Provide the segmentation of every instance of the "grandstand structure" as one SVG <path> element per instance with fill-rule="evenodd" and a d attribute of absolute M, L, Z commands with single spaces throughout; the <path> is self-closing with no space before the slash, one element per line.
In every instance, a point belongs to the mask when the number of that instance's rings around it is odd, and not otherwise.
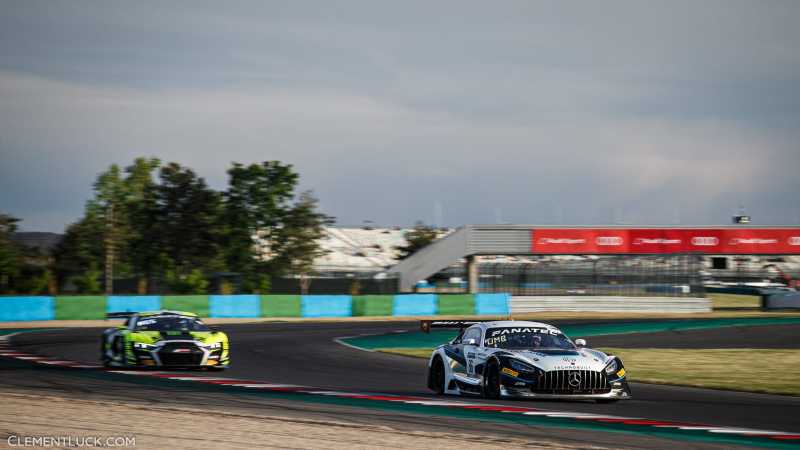
<path fill-rule="evenodd" d="M 405 235 L 410 229 L 379 227 L 327 227 L 320 244 L 326 253 L 314 260 L 314 273 L 321 278 L 355 278 L 396 279 L 400 291 L 437 292 L 510 292 L 520 295 L 603 295 L 608 293 L 639 295 L 679 295 L 696 293 L 705 285 L 747 284 L 761 287 L 796 286 L 800 276 L 800 255 L 790 252 L 795 246 L 784 247 L 781 253 L 758 254 L 758 249 L 737 247 L 735 254 L 717 245 L 718 253 L 698 252 L 688 247 L 674 251 L 668 248 L 676 242 L 677 237 L 635 238 L 647 242 L 661 242 L 657 246 L 631 254 L 627 251 L 605 251 L 601 247 L 569 249 L 562 247 L 577 244 L 582 238 L 554 235 L 542 242 L 566 243 L 552 251 L 545 250 L 534 238 L 535 229 L 542 236 L 567 230 L 604 230 L 598 237 L 604 244 L 618 244 L 621 238 L 603 240 L 605 231 L 620 232 L 618 227 L 547 227 L 528 225 L 468 225 L 455 230 L 449 230 L 433 244 L 404 261 L 398 259 L 398 248 L 407 245 Z M 731 229 L 746 232 L 754 227 L 682 228 L 676 232 L 702 231 L 718 234 Z M 662 227 L 641 227 L 649 232 L 674 234 L 675 229 Z M 799 230 L 783 227 L 773 227 L 765 230 Z M 699 243 L 712 244 L 714 240 L 694 239 Z M 763 236 L 754 238 L 756 242 L 768 242 Z"/>
<path fill-rule="evenodd" d="M 418 283 L 462 260 L 466 262 L 466 287 L 469 292 L 478 292 L 485 283 L 482 277 L 513 279 L 512 284 L 502 283 L 488 288 L 515 289 L 522 285 L 542 286 L 547 290 L 572 283 L 577 286 L 576 293 L 596 293 L 600 288 L 630 285 L 637 294 L 662 290 L 669 293 L 701 290 L 709 280 L 702 276 L 716 270 L 715 258 L 762 265 L 766 260 L 779 277 L 774 279 L 770 274 L 767 283 L 793 286 L 798 278 L 797 258 L 800 254 L 800 228 L 739 226 L 731 227 L 663 227 L 655 226 L 631 228 L 609 227 L 560 227 L 529 225 L 466 225 L 392 267 L 388 272 L 399 277 L 401 291 L 412 291 Z M 538 265 L 541 269 L 533 272 L 533 282 L 525 271 L 519 270 L 516 278 L 499 273 L 481 275 L 479 266 L 493 255 L 515 256 L 523 264 Z M 573 273 L 562 274 L 552 263 L 562 263 L 571 259 L 582 262 Z"/>
<path fill-rule="evenodd" d="M 405 233 L 411 230 L 398 228 L 348 227 L 325 227 L 325 235 L 319 243 L 325 254 L 315 259 L 313 264 L 315 272 L 344 272 L 377 273 L 382 272 L 397 263 L 399 252 L 397 248 L 406 245 Z"/>

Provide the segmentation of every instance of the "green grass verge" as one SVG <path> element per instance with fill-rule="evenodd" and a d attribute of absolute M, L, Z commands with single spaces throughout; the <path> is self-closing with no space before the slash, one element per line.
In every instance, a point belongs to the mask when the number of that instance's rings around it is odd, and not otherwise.
<path fill-rule="evenodd" d="M 761 305 L 761 298 L 758 296 L 717 293 L 709 293 L 708 297 L 712 302 L 712 309 L 725 308 L 740 308 L 744 307 L 753 308 L 759 308 Z"/>
<path fill-rule="evenodd" d="M 619 356 L 624 362 L 629 381 L 755 392 L 800 396 L 800 384 L 795 376 L 800 370 L 800 351 L 791 349 L 638 349 L 604 348 L 601 351 Z M 387 348 L 378 350 L 387 353 L 423 358 L 430 357 L 432 349 L 407 348 Z"/>
<path fill-rule="evenodd" d="M 632 380 L 641 382 L 680 385 L 780 394 L 800 395 L 800 385 L 796 375 L 800 370 L 800 351 L 792 349 L 635 349 L 605 348 L 601 351 L 617 355 L 623 360 Z"/>
<path fill-rule="evenodd" d="M 430 358 L 433 349 L 406 348 L 386 348 L 384 349 L 376 349 L 378 351 L 386 353 L 394 354 L 406 356 L 424 358 Z"/>

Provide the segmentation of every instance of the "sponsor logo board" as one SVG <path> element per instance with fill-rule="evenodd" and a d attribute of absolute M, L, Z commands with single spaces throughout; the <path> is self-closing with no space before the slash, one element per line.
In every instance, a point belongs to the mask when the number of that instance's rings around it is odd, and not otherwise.
<path fill-rule="evenodd" d="M 532 252 L 546 254 L 666 254 L 670 253 L 747 254 L 800 254 L 800 228 L 788 229 L 723 228 L 689 229 L 652 228 L 644 229 L 594 229 L 588 228 L 566 229 L 540 229 L 532 230 Z"/>

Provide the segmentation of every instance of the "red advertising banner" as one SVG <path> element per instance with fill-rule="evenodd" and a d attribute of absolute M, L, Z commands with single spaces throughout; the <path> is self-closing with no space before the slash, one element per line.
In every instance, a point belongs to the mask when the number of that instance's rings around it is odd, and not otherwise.
<path fill-rule="evenodd" d="M 542 254 L 658 254 L 681 253 L 738 254 L 800 254 L 800 228 L 788 229 L 753 229 L 749 228 L 733 229 L 724 228 L 710 229 L 669 229 L 665 228 L 631 229 L 540 229 L 532 230 L 532 252 Z"/>

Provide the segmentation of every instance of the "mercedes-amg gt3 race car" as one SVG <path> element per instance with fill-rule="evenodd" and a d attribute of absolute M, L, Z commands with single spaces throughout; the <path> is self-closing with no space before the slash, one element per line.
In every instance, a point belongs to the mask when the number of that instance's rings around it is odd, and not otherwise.
<path fill-rule="evenodd" d="M 101 360 L 106 367 L 159 367 L 182 368 L 204 368 L 220 370 L 228 367 L 230 362 L 228 337 L 225 333 L 211 329 L 200 320 L 196 314 L 176 311 L 160 311 L 156 312 L 127 312 L 106 314 L 109 319 L 126 319 L 124 324 L 104 331 L 101 340 Z"/>
<path fill-rule="evenodd" d="M 593 399 L 600 403 L 631 398 L 631 393 L 622 361 L 617 357 L 587 348 L 584 339 L 571 340 L 555 327 L 544 323 L 523 321 L 421 321 L 421 329 L 427 333 L 432 328 L 456 328 L 461 330 L 452 341 L 434 349 L 428 363 L 428 387 L 438 394 L 481 395 L 488 398 L 523 397 L 573 399 Z"/>

